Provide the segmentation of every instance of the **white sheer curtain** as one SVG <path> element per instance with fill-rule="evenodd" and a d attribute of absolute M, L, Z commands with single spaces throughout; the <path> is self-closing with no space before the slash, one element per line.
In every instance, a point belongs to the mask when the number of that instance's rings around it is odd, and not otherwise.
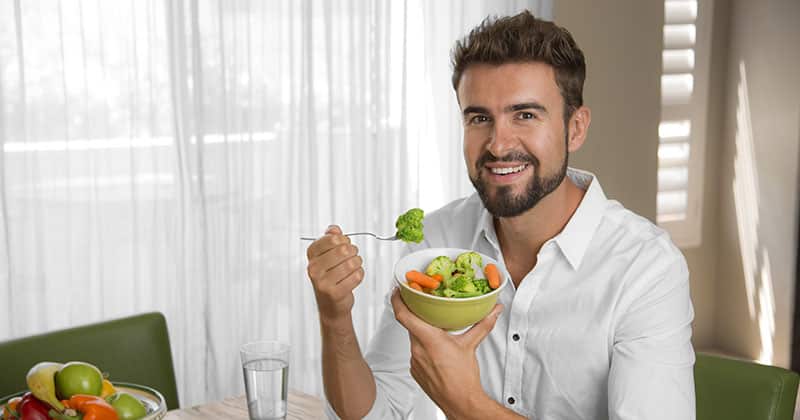
<path fill-rule="evenodd" d="M 346 229 L 392 233 L 395 216 L 416 205 L 431 210 L 471 191 L 463 168 L 457 108 L 449 81 L 449 48 L 457 37 L 489 13 L 510 13 L 526 7 L 545 17 L 552 15 L 550 1 L 409 1 L 31 0 L 0 0 L 0 242 L 0 340 L 151 310 L 159 310 L 167 316 L 182 405 L 190 405 L 244 392 L 237 347 L 249 340 L 273 338 L 292 342 L 293 352 L 290 373 L 291 387 L 321 396 L 318 320 L 312 290 L 305 274 L 305 247 L 300 234 L 319 234 L 332 222 Z M 362 346 L 370 339 L 391 281 L 390 270 L 402 246 L 359 239 L 368 277 L 356 293 L 355 322 Z"/>

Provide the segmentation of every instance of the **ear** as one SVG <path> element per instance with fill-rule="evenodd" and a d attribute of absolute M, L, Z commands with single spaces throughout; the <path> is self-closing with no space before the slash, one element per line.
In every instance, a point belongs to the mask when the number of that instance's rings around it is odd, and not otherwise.
<path fill-rule="evenodd" d="M 582 106 L 575 110 L 568 123 L 569 128 L 568 147 L 568 151 L 571 153 L 577 151 L 583 144 L 587 135 L 591 120 L 591 110 L 586 106 Z"/>

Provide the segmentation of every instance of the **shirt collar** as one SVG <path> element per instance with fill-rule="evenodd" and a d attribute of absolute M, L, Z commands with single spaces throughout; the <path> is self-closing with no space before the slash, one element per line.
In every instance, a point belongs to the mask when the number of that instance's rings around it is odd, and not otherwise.
<path fill-rule="evenodd" d="M 607 198 L 595 175 L 589 172 L 568 167 L 567 175 L 578 187 L 585 190 L 585 194 L 576 210 L 561 232 L 552 239 L 559 247 L 573 269 L 578 268 L 595 232 L 600 222 L 607 203 Z M 482 206 L 481 214 L 477 224 L 477 228 L 472 243 L 472 249 L 477 249 L 475 248 L 482 235 L 493 246 L 499 255 L 500 251 L 499 242 L 497 238 L 492 215 Z"/>
<path fill-rule="evenodd" d="M 578 207 L 567 224 L 554 239 L 574 270 L 578 268 L 600 222 L 607 204 L 607 198 L 594 174 L 588 172 L 570 168 L 567 174 L 579 188 L 585 189 L 585 193 Z"/>

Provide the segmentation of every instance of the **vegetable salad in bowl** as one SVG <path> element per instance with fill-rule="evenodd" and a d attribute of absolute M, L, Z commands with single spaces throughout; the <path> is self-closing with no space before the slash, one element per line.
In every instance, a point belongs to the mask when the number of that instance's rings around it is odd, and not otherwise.
<path fill-rule="evenodd" d="M 487 264 L 484 268 L 482 256 L 475 251 L 469 251 L 459 254 L 454 260 L 445 255 L 436 256 L 427 266 L 423 273 L 416 270 L 409 270 L 405 276 L 409 287 L 419 291 L 441 297 L 454 298 L 469 298 L 483 295 L 492 291 L 500 286 L 500 278 L 496 265 L 492 263 Z M 476 279 L 476 271 L 483 272 L 485 277 Z"/>
<path fill-rule="evenodd" d="M 507 284 L 509 277 L 492 257 L 471 250 L 456 248 L 426 248 L 406 255 L 397 261 L 394 268 L 394 277 L 399 287 L 402 300 L 413 313 L 429 324 L 448 330 L 460 330 L 479 321 L 489 314 L 496 303 L 499 295 Z"/>

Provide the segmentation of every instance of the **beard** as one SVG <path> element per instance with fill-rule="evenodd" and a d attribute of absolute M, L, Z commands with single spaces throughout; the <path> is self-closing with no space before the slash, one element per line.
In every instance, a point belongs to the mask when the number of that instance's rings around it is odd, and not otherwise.
<path fill-rule="evenodd" d="M 537 205 L 539 201 L 557 188 L 566 176 L 568 164 L 568 152 L 565 151 L 565 156 L 561 166 L 555 174 L 542 174 L 540 162 L 536 157 L 516 151 L 510 153 L 500 158 L 496 157 L 487 151 L 475 163 L 477 176 L 470 176 L 470 180 L 478 193 L 486 209 L 495 217 L 516 217 Z M 525 162 L 533 169 L 533 175 L 525 187 L 524 194 L 514 194 L 511 186 L 504 186 L 496 187 L 494 197 L 490 196 L 489 189 L 486 181 L 483 177 L 483 166 L 489 162 Z"/>

